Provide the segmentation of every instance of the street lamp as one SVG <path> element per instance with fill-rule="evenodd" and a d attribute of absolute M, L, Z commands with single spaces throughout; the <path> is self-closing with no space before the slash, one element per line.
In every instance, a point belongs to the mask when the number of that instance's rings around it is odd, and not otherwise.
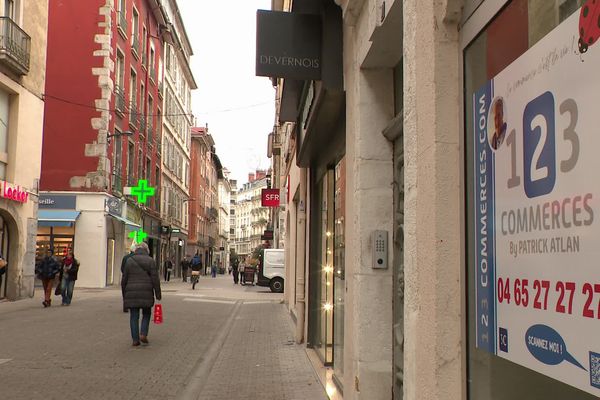
<path fill-rule="evenodd" d="M 111 134 L 107 134 L 107 142 L 110 143 L 110 139 L 111 137 L 132 136 L 134 133 L 130 131 L 118 132 L 118 131 L 116 132 Z"/>

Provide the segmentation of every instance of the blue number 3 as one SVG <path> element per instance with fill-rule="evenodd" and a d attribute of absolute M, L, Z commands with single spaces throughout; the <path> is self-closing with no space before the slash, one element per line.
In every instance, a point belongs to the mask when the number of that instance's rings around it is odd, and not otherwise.
<path fill-rule="evenodd" d="M 554 187 L 556 179 L 555 129 L 555 107 L 554 96 L 548 91 L 529 102 L 525 108 L 523 116 L 523 138 L 524 144 L 523 148 L 524 164 L 524 182 L 525 192 L 528 198 L 532 198 L 550 193 Z"/>

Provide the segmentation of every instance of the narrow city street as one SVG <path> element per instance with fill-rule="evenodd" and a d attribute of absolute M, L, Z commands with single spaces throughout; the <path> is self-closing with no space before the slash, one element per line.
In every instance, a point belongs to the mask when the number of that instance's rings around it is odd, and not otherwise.
<path fill-rule="evenodd" d="M 296 345 L 293 340 L 293 327 L 282 301 L 283 295 L 271 293 L 268 288 L 234 285 L 229 275 L 213 278 L 202 276 L 195 290 L 178 279 L 162 283 L 164 323 L 157 325 L 151 322 L 148 346 L 132 347 L 129 329 L 129 315 L 122 311 L 121 291 L 117 288 L 99 289 L 83 289 L 76 286 L 72 306 L 60 307 L 60 298 L 54 295 L 52 308 L 42 308 L 41 288 L 36 288 L 35 298 L 16 302 L 0 302 L 0 374 L 2 378 L 2 399 L 209 399 L 291 399 L 321 400 L 327 397 L 307 357 L 304 345 Z"/>

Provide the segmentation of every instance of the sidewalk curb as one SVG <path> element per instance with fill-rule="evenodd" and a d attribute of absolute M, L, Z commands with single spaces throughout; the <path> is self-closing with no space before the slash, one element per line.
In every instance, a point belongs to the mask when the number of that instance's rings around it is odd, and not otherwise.
<path fill-rule="evenodd" d="M 186 381 L 182 389 L 178 391 L 175 397 L 176 400 L 197 400 L 200 396 L 208 378 L 212 368 L 225 342 L 228 338 L 234 321 L 238 314 L 243 301 L 240 300 L 235 303 L 233 310 L 217 336 L 218 338 L 214 345 L 201 357 L 193 368 Z"/>

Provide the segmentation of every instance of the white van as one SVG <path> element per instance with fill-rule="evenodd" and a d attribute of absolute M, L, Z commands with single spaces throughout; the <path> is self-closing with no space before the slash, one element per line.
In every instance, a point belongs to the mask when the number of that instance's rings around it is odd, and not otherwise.
<path fill-rule="evenodd" d="M 284 291 L 284 287 L 285 267 L 284 263 L 285 257 L 285 253 L 283 249 L 263 249 L 261 253 L 260 261 L 258 271 L 258 275 L 257 286 L 269 286 L 272 292 L 281 293 Z"/>

